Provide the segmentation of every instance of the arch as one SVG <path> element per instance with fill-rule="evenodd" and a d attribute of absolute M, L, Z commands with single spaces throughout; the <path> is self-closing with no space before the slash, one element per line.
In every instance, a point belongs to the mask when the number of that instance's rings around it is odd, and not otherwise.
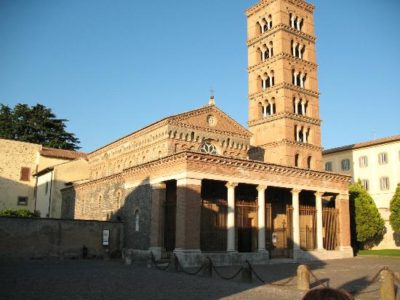
<path fill-rule="evenodd" d="M 311 169 L 312 163 L 312 156 L 308 156 L 307 159 L 307 168 L 310 169 Z"/>
<path fill-rule="evenodd" d="M 294 159 L 294 163 L 295 167 L 299 167 L 300 158 L 300 154 L 296 153 Z"/>

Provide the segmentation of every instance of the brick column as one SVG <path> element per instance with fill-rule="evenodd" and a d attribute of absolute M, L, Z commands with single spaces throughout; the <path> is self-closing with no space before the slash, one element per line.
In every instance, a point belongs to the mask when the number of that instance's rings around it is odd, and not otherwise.
<path fill-rule="evenodd" d="M 317 192 L 313 195 L 315 195 L 316 216 L 316 220 L 317 244 L 317 248 L 318 250 L 322 250 L 324 249 L 323 244 L 323 216 L 322 197 L 323 193 L 321 192 Z"/>
<path fill-rule="evenodd" d="M 164 208 L 163 206 L 166 200 L 166 184 L 163 182 L 154 184 L 151 185 L 152 191 L 151 225 L 150 234 L 150 248 L 155 256 L 161 256 L 161 250 L 163 243 L 163 232 Z"/>
<path fill-rule="evenodd" d="M 177 180 L 177 192 L 176 215 L 176 250 L 200 250 L 200 232 L 201 210 L 201 180 L 195 179 L 185 178 Z"/>
<path fill-rule="evenodd" d="M 349 199 L 349 195 L 347 194 L 340 194 L 336 196 L 335 203 L 336 208 L 339 210 L 339 242 L 338 240 L 339 248 L 342 249 L 347 248 L 351 248 L 351 244 L 350 223 L 350 216 Z"/>
<path fill-rule="evenodd" d="M 262 252 L 266 251 L 265 244 L 266 246 L 265 237 L 265 192 L 267 187 L 259 185 L 258 187 L 257 185 L 258 197 L 258 252 Z"/>
<path fill-rule="evenodd" d="M 293 189 L 291 190 L 292 196 L 293 217 L 292 219 L 293 225 L 292 231 L 293 233 L 293 249 L 300 249 L 300 226 L 299 205 L 299 195 L 301 191 L 301 190 L 297 189 Z"/>

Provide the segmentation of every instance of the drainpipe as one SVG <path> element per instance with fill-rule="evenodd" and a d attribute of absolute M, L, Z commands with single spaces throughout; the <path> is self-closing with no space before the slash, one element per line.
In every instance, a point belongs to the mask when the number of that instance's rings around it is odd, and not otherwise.
<path fill-rule="evenodd" d="M 49 219 L 50 217 L 51 212 L 52 198 L 52 190 L 54 175 L 54 168 L 51 172 L 50 188 L 49 199 L 48 216 Z"/>

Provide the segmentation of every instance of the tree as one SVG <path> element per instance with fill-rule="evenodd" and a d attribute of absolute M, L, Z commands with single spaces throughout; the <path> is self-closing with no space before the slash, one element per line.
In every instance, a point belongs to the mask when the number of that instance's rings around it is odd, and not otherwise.
<path fill-rule="evenodd" d="M 390 219 L 390 223 L 394 232 L 399 233 L 400 233 L 400 184 L 398 184 L 396 190 L 396 191 L 391 201 L 390 206 L 390 213 L 391 211 Z"/>
<path fill-rule="evenodd" d="M 44 146 L 63 149 L 74 150 L 78 149 L 79 139 L 72 133 L 67 132 L 65 123 L 69 120 L 56 118 L 55 114 L 50 109 L 41 104 L 37 104 L 31 107 L 25 104 L 17 104 L 13 109 L 5 105 L 1 104 L 0 107 L 0 138 L 3 138 L 41 144 Z"/>
<path fill-rule="evenodd" d="M 356 239 L 357 243 L 360 248 L 369 248 L 378 243 L 383 237 L 385 230 L 384 222 L 372 198 L 359 181 L 358 183 L 350 184 L 350 200 L 352 205 L 351 214 L 352 228 L 356 235 Z"/>

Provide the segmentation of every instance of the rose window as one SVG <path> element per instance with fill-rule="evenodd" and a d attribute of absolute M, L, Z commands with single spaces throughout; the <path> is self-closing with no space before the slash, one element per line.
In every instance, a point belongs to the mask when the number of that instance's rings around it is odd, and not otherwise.
<path fill-rule="evenodd" d="M 217 154 L 217 150 L 215 146 L 215 145 L 212 144 L 208 142 L 206 142 L 201 146 L 200 151 L 203 153 L 209 154 L 213 154 L 215 155 Z"/>

